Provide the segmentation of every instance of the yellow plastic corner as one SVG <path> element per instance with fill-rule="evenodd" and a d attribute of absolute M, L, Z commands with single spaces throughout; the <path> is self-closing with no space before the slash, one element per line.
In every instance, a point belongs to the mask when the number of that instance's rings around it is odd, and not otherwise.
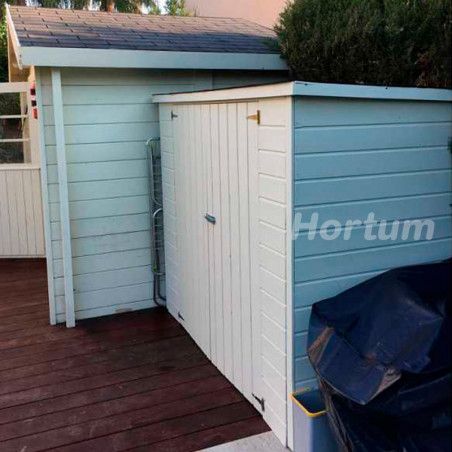
<path fill-rule="evenodd" d="M 320 412 L 314 412 L 314 413 L 309 411 L 297 400 L 296 396 L 311 390 L 311 388 L 305 388 L 301 390 L 291 394 L 291 397 L 293 401 L 307 416 L 311 418 L 315 418 L 323 415 L 326 414 L 326 410 L 318 411 Z"/>

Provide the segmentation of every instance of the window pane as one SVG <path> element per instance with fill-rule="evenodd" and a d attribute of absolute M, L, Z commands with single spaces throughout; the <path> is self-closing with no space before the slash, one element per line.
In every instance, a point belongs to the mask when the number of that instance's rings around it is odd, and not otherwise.
<path fill-rule="evenodd" d="M 0 115 L 8 115 L 21 114 L 21 110 L 20 93 L 4 93 L 0 95 Z"/>
<path fill-rule="evenodd" d="M 23 136 L 23 126 L 24 120 L 19 118 L 10 118 L 6 119 L 0 119 L 0 139 L 21 139 Z"/>
<path fill-rule="evenodd" d="M 26 114 L 27 106 L 25 94 L 15 93 L 0 94 L 0 162 L 1 163 L 23 163 L 29 160 L 29 142 L 14 142 L 14 140 L 28 139 L 28 122 L 27 118 L 21 116 Z M 7 142 L 1 142 L 3 139 Z M 12 142 L 8 142 L 10 139 Z"/>
<path fill-rule="evenodd" d="M 23 143 L 19 142 L 17 143 L 0 143 L 0 163 L 24 163 Z"/>

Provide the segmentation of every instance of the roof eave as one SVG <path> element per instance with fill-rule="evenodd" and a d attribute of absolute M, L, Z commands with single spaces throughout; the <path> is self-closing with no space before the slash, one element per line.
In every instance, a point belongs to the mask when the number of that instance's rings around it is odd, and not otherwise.
<path fill-rule="evenodd" d="M 21 55 L 21 48 L 15 28 L 11 17 L 9 5 L 7 3 L 5 4 L 6 10 L 6 18 L 7 30 L 9 42 L 13 50 L 16 57 L 18 68 L 22 71 L 24 64 L 23 66 Z"/>
<path fill-rule="evenodd" d="M 26 47 L 21 48 L 21 64 L 25 66 L 72 67 L 132 68 L 180 69 L 241 70 L 260 70 L 287 71 L 287 64 L 278 54 L 238 53 L 190 52 L 162 51 L 78 48 L 34 47 Z"/>
<path fill-rule="evenodd" d="M 452 90 L 448 89 L 405 87 L 388 87 L 380 86 L 316 83 L 300 81 L 243 87 L 236 87 L 223 89 L 169 94 L 154 94 L 153 102 L 163 103 L 218 102 L 236 100 L 253 100 L 263 98 L 285 97 L 290 96 L 313 97 L 325 97 L 342 98 L 394 100 L 442 102 L 452 102 Z"/>

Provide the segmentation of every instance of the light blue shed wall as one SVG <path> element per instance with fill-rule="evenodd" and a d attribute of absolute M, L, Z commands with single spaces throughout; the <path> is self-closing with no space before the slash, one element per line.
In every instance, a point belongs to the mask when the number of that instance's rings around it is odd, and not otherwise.
<path fill-rule="evenodd" d="M 308 222 L 314 212 L 319 214 L 317 229 L 327 220 L 338 220 L 343 226 L 347 220 L 365 220 L 369 212 L 374 212 L 377 220 L 388 219 L 388 231 L 394 220 L 417 219 L 432 219 L 436 222 L 433 240 L 414 241 L 412 232 L 408 240 L 365 241 L 363 227 L 353 227 L 350 239 L 323 240 L 318 234 L 310 241 L 305 229 L 294 242 L 294 349 L 295 353 L 294 380 L 296 388 L 312 383 L 314 375 L 306 354 L 306 335 L 312 303 L 335 295 L 379 273 L 391 268 L 443 259 L 452 256 L 451 189 L 451 154 L 448 148 L 448 141 L 452 135 L 452 104 L 444 102 L 402 101 L 295 97 L 294 103 L 294 218 L 301 213 L 303 222 Z"/>
<path fill-rule="evenodd" d="M 265 74 L 203 71 L 75 69 L 61 69 L 64 115 L 72 252 L 74 295 L 76 318 L 94 317 L 132 309 L 139 309 L 152 306 L 152 285 L 148 178 L 145 143 L 149 137 L 159 137 L 158 106 L 152 103 L 153 94 L 215 88 L 243 83 L 248 79 L 248 84 L 270 82 L 282 78 L 278 73 Z M 64 289 L 58 181 L 50 72 L 45 69 L 39 69 L 43 103 L 44 135 L 48 174 L 48 183 L 57 321 L 65 321 Z"/>

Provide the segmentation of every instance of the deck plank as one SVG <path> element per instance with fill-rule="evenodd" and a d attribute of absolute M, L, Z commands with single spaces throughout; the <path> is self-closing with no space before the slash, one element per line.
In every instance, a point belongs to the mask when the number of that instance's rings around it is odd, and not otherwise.
<path fill-rule="evenodd" d="M 48 325 L 48 316 L 45 260 L 0 260 L 0 451 L 33 451 L 48 450 L 73 451 L 140 450 L 188 452 L 268 431 L 268 427 L 255 410 L 219 371 L 213 366 L 179 324 L 162 308 L 81 321 L 75 329 Z"/>
<path fill-rule="evenodd" d="M 188 450 L 198 450 L 212 447 L 221 444 L 229 442 L 232 434 L 237 440 L 262 433 L 262 421 L 258 416 L 253 418 L 200 431 L 186 435 L 181 436 L 164 441 L 152 444 L 152 451 L 153 452 L 184 452 Z M 148 445 L 130 449 L 128 452 L 149 452 L 151 448 Z"/>

